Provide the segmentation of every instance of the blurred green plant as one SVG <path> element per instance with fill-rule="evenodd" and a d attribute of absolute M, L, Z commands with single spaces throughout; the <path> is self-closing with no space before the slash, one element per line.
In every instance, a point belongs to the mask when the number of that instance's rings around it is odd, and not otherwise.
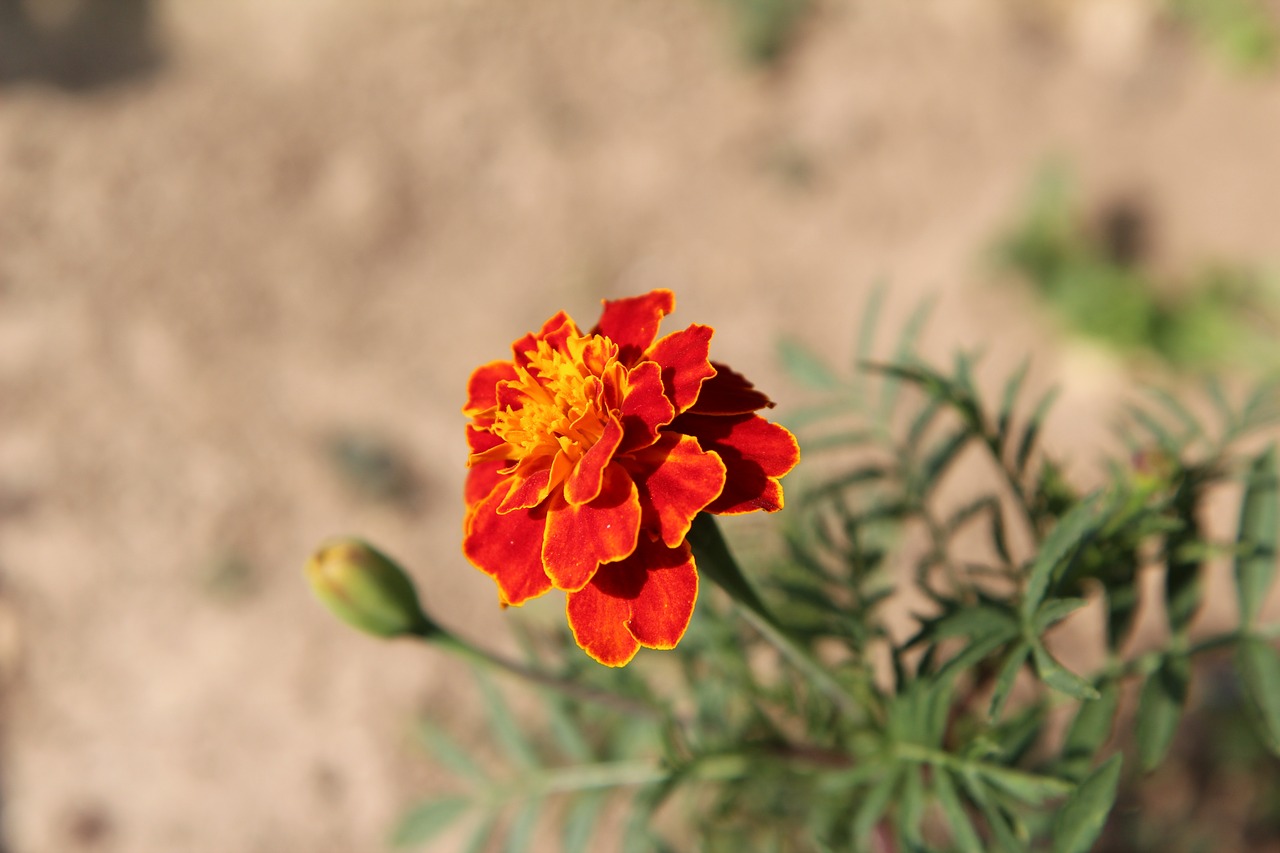
<path fill-rule="evenodd" d="M 1259 360 L 1274 363 L 1277 353 L 1273 342 L 1274 310 L 1266 298 L 1263 276 L 1242 266 L 1208 265 L 1187 281 L 1164 280 L 1145 267 L 1145 221 L 1140 210 L 1122 204 L 1111 210 L 1095 228 L 1088 228 L 1074 198 L 1069 172 L 1058 164 L 1042 169 L 1020 220 L 996 246 L 997 262 L 1033 288 L 1068 329 L 1111 346 L 1125 354 L 1148 353 L 1177 369 L 1208 368 Z"/>
<path fill-rule="evenodd" d="M 1168 7 L 1175 19 L 1184 23 L 1211 49 L 1239 68 L 1246 70 L 1266 70 L 1274 66 L 1280 39 L 1280 24 L 1260 0 L 1168 0 Z"/>
<path fill-rule="evenodd" d="M 1280 487 L 1275 446 L 1256 449 L 1257 432 L 1280 422 L 1280 384 L 1262 384 L 1236 404 L 1212 381 L 1203 390 L 1215 416 L 1205 423 L 1170 394 L 1154 389 L 1127 407 L 1117 429 L 1127 454 L 1109 461 L 1103 486 L 1086 493 L 1039 441 L 1054 394 L 1024 402 L 1025 366 L 1012 372 L 993 406 L 977 389 L 974 357 L 959 353 L 947 370 L 924 362 L 914 350 L 927 312 L 909 319 L 889 360 L 874 358 L 878 297 L 867 308 L 852 376 L 800 343 L 784 344 L 782 357 L 795 378 L 818 393 L 818 402 L 793 414 L 811 483 L 793 506 L 779 546 L 755 549 L 745 572 L 710 516 L 700 516 L 689 536 L 705 584 L 691 627 L 678 648 L 619 669 L 598 666 L 580 654 L 565 628 L 522 636 L 526 660 L 509 663 L 438 627 L 410 634 L 474 660 L 490 738 L 473 746 L 426 720 L 421 738 L 436 761 L 457 779 L 454 792 L 427 798 L 406 815 L 393 837 L 403 847 L 425 847 L 470 820 L 468 850 L 777 851 L 1087 851 L 1121 836 L 1106 824 L 1119 791 L 1132 799 L 1144 778 L 1177 752 L 1186 713 L 1234 714 L 1272 755 L 1280 755 L 1280 626 L 1264 621 L 1261 604 L 1272 584 L 1280 535 Z M 1207 572 L 1231 565 L 1239 615 L 1236 625 L 1206 633 L 1199 628 Z M 517 712 L 483 672 L 491 666 L 529 681 L 541 699 L 539 713 Z M 1233 490 L 1242 504 L 1233 536 L 1215 536 L 1203 525 L 1207 506 Z M 1132 637 L 1138 607 L 1163 611 L 1166 633 L 1135 648 Z M 1079 673 L 1058 659 L 1062 639 L 1098 649 L 1096 664 Z M 1198 689 L 1208 658 L 1231 680 L 1232 691 Z M 1103 616 L 1096 643 L 1073 614 L 1088 606 Z M 962 457 L 984 466 L 989 476 L 955 473 Z M 1144 600 L 1144 576 L 1160 576 L 1158 600 Z M 1124 692 L 1137 695 L 1136 712 L 1120 713 Z M 969 491 L 962 498 L 942 497 L 959 479 Z M 1200 693 L 1213 700 L 1205 713 L 1190 706 Z M 887 605 L 900 594 L 917 612 Z"/>
<path fill-rule="evenodd" d="M 741 55 L 753 64 L 768 65 L 781 60 L 792 45 L 805 15 L 810 11 L 811 0 L 722 0 L 728 10 L 734 41 Z"/>

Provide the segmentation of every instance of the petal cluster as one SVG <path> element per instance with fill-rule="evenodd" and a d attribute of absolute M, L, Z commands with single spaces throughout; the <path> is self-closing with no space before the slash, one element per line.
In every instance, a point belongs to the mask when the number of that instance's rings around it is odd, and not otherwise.
<path fill-rule="evenodd" d="M 659 290 L 641 296 L 605 302 L 600 322 L 585 334 L 564 311 L 513 344 L 513 359 L 484 364 L 471 375 L 465 412 L 469 447 L 464 552 L 472 563 L 495 579 L 502 605 L 519 605 L 554 588 L 567 593 L 567 620 L 578 644 L 597 661 L 615 667 L 629 662 L 640 647 L 674 648 L 689 624 L 697 594 L 698 575 L 686 536 L 697 513 L 735 514 L 783 507 L 780 478 L 799 461 L 798 445 L 789 431 L 755 413 L 773 404 L 740 375 L 708 358 L 713 328 L 697 324 L 658 338 L 659 322 L 675 308 L 671 291 Z"/>

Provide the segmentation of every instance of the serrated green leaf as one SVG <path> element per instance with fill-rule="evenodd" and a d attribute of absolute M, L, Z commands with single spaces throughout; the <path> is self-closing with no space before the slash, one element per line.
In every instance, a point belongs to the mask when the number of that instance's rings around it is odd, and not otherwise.
<path fill-rule="evenodd" d="M 1119 699 L 1119 687 L 1114 681 L 1107 680 L 1096 685 L 1099 695 L 1098 699 L 1082 702 L 1064 740 L 1062 753 L 1063 759 L 1064 775 L 1074 779 L 1082 777 L 1088 769 L 1094 757 L 1111 736 Z"/>
<path fill-rule="evenodd" d="M 988 719 L 995 720 L 1000 716 L 1014 684 L 1017 676 L 1031 648 L 1023 642 L 1011 648 L 1002 664 L 996 679 L 988 710 Z"/>
<path fill-rule="evenodd" d="M 955 845 L 964 853 L 984 853 L 984 847 L 963 805 L 947 770 L 935 767 L 932 778 L 934 791 L 942 810 Z"/>
<path fill-rule="evenodd" d="M 1243 551 L 1235 563 L 1238 600 L 1242 626 L 1247 628 L 1253 625 L 1273 578 L 1277 556 L 1278 516 L 1280 509 L 1280 484 L 1277 479 L 1277 459 L 1275 445 L 1271 445 L 1252 462 L 1240 515 L 1238 542 Z"/>
<path fill-rule="evenodd" d="M 433 759 L 455 774 L 477 782 L 483 782 L 488 779 L 483 770 L 459 744 L 458 739 L 430 720 L 422 719 L 417 725 L 416 734 Z"/>
<path fill-rule="evenodd" d="M 1045 539 L 1031 567 L 1022 604 L 1022 612 L 1028 623 L 1039 608 L 1061 563 L 1096 532 L 1101 523 L 1097 509 L 1098 497 L 1096 493 L 1078 502 L 1058 522 Z"/>
<path fill-rule="evenodd" d="M 1101 832 L 1114 803 L 1121 770 L 1121 756 L 1117 753 L 1085 779 L 1058 811 L 1053 822 L 1053 853 L 1087 853 Z"/>
<path fill-rule="evenodd" d="M 1171 655 L 1164 658 L 1160 666 L 1148 676 L 1141 693 L 1135 724 L 1137 745 L 1141 766 L 1144 772 L 1150 772 L 1162 762 L 1176 732 L 1187 697 L 1190 675 L 1189 661 L 1182 655 Z"/>
<path fill-rule="evenodd" d="M 1033 656 L 1038 676 L 1046 685 L 1075 699 L 1088 700 L 1096 700 L 1099 696 L 1097 690 L 1086 680 L 1064 668 L 1041 645 L 1033 645 Z"/>
<path fill-rule="evenodd" d="M 411 847 L 426 844 L 448 828 L 472 806 L 472 800 L 464 796 L 447 796 L 426 801 L 416 806 L 403 816 L 392 835 L 391 842 L 394 846 Z"/>
<path fill-rule="evenodd" d="M 1255 723 L 1264 742 L 1274 753 L 1280 754 L 1280 653 L 1268 642 L 1260 638 L 1251 636 L 1240 639 L 1236 651 L 1236 660 L 1251 717 Z"/>
<path fill-rule="evenodd" d="M 797 341 L 791 340 L 782 340 L 779 345 L 779 354 L 784 369 L 799 382 L 816 390 L 829 391 L 837 389 L 842 385 L 841 381 L 821 359 L 810 349 Z"/>

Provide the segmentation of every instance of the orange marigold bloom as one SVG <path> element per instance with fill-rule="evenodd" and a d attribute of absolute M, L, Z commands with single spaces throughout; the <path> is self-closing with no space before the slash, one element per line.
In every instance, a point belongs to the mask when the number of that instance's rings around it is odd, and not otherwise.
<path fill-rule="evenodd" d="M 554 588 L 567 592 L 567 620 L 578 644 L 596 661 L 616 667 L 629 662 L 641 647 L 674 648 L 689 624 L 697 594 L 698 576 L 686 535 L 697 513 L 736 514 L 783 507 L 780 479 L 799 461 L 798 445 L 790 432 L 754 413 L 773 404 L 742 376 L 708 358 L 713 328 L 697 324 L 657 339 L 660 320 L 674 309 L 674 294 L 659 289 L 643 296 L 605 302 L 600 322 L 585 335 L 564 311 L 513 344 L 514 359 L 483 364 L 470 378 L 465 412 L 470 450 L 464 552 L 472 563 L 495 579 L 503 606 L 519 605 Z"/>

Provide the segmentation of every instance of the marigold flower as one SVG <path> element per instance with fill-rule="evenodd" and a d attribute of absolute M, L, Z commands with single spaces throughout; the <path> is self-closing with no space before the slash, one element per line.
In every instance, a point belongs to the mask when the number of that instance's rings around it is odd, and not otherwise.
<path fill-rule="evenodd" d="M 698 513 L 737 514 L 783 507 L 780 479 L 798 462 L 799 448 L 790 432 L 754 413 L 774 404 L 741 375 L 708 358 L 713 328 L 696 324 L 658 339 L 659 321 L 674 309 L 674 294 L 659 289 L 642 296 L 605 302 L 600 322 L 585 335 L 564 311 L 513 344 L 514 359 L 483 364 L 470 377 L 466 407 L 469 448 L 464 551 L 472 563 L 495 579 L 502 605 L 520 605 L 555 588 L 567 592 L 567 621 L 579 645 L 595 660 L 614 667 L 627 664 L 641 647 L 673 649 L 688 627 L 697 595 L 698 575 L 686 535 Z"/>

